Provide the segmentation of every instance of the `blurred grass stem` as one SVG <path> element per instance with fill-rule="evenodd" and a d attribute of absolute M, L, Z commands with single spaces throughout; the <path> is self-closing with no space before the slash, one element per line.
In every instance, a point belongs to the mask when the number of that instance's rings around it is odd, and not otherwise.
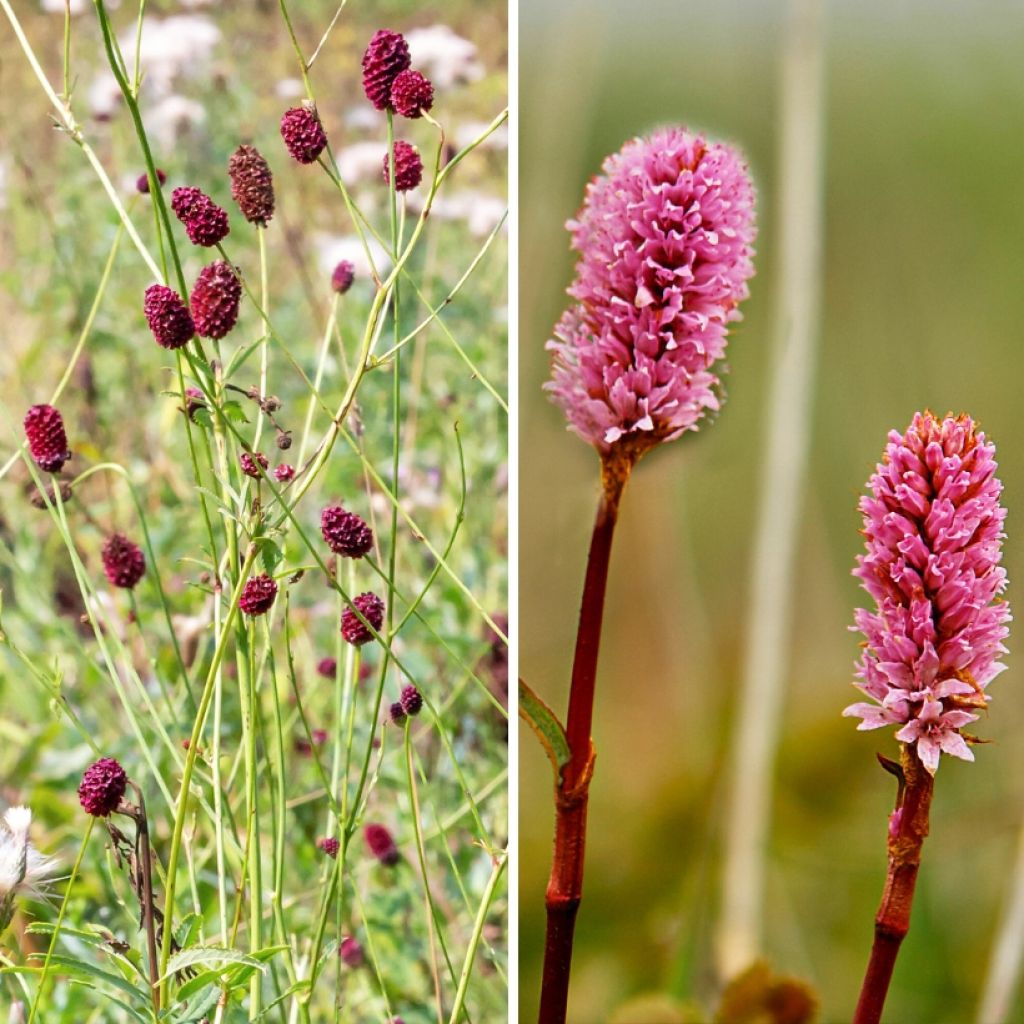
<path fill-rule="evenodd" d="M 820 312 L 823 186 L 823 76 L 824 32 L 821 0 L 791 0 L 786 45 L 781 68 L 781 128 L 778 153 L 779 207 L 779 242 L 773 375 L 767 410 L 767 444 L 763 460 L 752 566 L 742 684 L 732 758 L 727 824 L 722 915 L 716 941 L 720 977 L 730 979 L 750 965 L 760 953 L 764 907 L 765 857 L 770 823 L 775 755 L 792 618 L 795 560 L 809 443 L 816 342 Z"/>

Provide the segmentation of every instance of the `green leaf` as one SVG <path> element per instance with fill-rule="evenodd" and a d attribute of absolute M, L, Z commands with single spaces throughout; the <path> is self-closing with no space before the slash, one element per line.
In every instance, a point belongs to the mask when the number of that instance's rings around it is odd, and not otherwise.
<path fill-rule="evenodd" d="M 257 541 L 260 547 L 260 557 L 267 574 L 273 576 L 277 567 L 283 559 L 283 553 L 280 548 L 275 542 L 268 538 L 261 538 Z"/>
<path fill-rule="evenodd" d="M 571 759 L 571 751 L 563 726 L 555 714 L 534 692 L 526 683 L 520 680 L 519 685 L 519 713 L 535 733 L 552 764 L 556 779 L 556 786 L 561 784 L 561 770 Z"/>
<path fill-rule="evenodd" d="M 245 414 L 244 410 L 240 403 L 236 401 L 226 401 L 222 407 L 222 411 L 226 418 L 234 423 L 247 424 L 249 421 Z"/>

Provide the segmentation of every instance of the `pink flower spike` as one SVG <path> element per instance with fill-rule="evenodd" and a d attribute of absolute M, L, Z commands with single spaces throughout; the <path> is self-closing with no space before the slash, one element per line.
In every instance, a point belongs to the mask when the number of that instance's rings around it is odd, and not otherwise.
<path fill-rule="evenodd" d="M 1008 581 L 1001 563 L 1005 510 L 1000 503 L 1002 486 L 996 477 L 995 448 L 967 415 L 941 419 L 929 412 L 916 414 L 905 434 L 891 432 L 882 460 L 869 482 L 870 494 L 861 499 L 867 550 L 853 571 L 875 603 L 874 610 L 858 609 L 854 620 L 867 639 L 858 667 L 858 687 L 870 700 L 846 707 L 843 715 L 860 718 L 859 730 L 898 725 L 896 740 L 913 746 L 926 769 L 934 775 L 942 752 L 972 762 L 974 755 L 960 731 L 989 703 L 986 688 L 1005 666 L 997 660 L 1004 652 L 1011 610 L 1002 595 Z"/>
<path fill-rule="evenodd" d="M 741 155 L 733 148 L 673 126 L 633 140 L 604 162 L 601 173 L 588 184 L 581 213 L 568 223 L 574 249 L 580 256 L 569 295 L 575 300 L 559 321 L 547 346 L 553 354 L 552 380 L 545 387 L 567 416 L 570 429 L 605 455 L 618 443 L 636 454 L 695 429 L 706 413 L 720 408 L 720 363 L 725 353 L 728 324 L 740 318 L 738 304 L 748 296 L 747 281 L 753 275 L 754 189 Z"/>

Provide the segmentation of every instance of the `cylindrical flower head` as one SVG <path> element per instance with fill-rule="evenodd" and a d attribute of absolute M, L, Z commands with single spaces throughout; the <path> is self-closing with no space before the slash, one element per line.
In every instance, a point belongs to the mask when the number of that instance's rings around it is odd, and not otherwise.
<path fill-rule="evenodd" d="M 240 456 L 240 465 L 244 474 L 255 479 L 260 479 L 262 475 L 261 468 L 265 471 L 269 468 L 269 460 L 262 452 L 243 452 Z"/>
<path fill-rule="evenodd" d="M 344 294 L 350 289 L 354 281 L 355 273 L 355 268 L 353 263 L 347 260 L 342 260 L 337 265 L 333 271 L 331 281 L 332 289 L 339 294 Z"/>
<path fill-rule="evenodd" d="M 315 109 L 305 105 L 286 110 L 280 122 L 280 132 L 291 157 L 300 163 L 309 164 L 315 162 L 327 144 L 327 138 Z"/>
<path fill-rule="evenodd" d="M 337 667 L 337 662 L 335 658 L 331 657 L 325 657 L 320 659 L 317 665 L 317 673 L 322 677 L 331 679 L 335 678 Z"/>
<path fill-rule="evenodd" d="M 197 333 L 204 337 L 218 339 L 225 337 L 235 325 L 238 315 L 242 289 L 241 283 L 230 264 L 223 260 L 219 260 L 202 268 L 193 288 L 191 296 L 191 311 Z"/>
<path fill-rule="evenodd" d="M 406 713 L 400 701 L 390 703 L 388 715 L 393 725 L 399 726 L 403 725 L 407 717 Z"/>
<path fill-rule="evenodd" d="M 387 866 L 394 866 L 400 861 L 400 854 L 388 829 L 381 824 L 371 823 L 364 826 L 364 836 L 369 850 L 378 861 Z"/>
<path fill-rule="evenodd" d="M 262 574 L 249 578 L 243 588 L 237 605 L 244 614 L 251 616 L 264 615 L 272 606 L 276 597 L 278 589 L 276 582 L 266 574 Z"/>
<path fill-rule="evenodd" d="M 282 463 L 274 468 L 274 477 L 279 482 L 285 483 L 294 479 L 295 473 L 295 468 L 290 464 Z"/>
<path fill-rule="evenodd" d="M 150 190 L 148 172 L 144 172 L 136 179 L 136 188 L 139 193 L 144 194 L 149 194 Z M 161 168 L 156 168 L 156 175 L 158 184 L 162 187 L 166 181 L 166 174 Z"/>
<path fill-rule="evenodd" d="M 411 58 L 407 41 L 401 34 L 387 29 L 380 29 L 374 34 L 362 58 L 363 80 L 364 91 L 368 99 L 378 111 L 391 109 L 391 93 L 393 84 L 398 76 L 411 66 Z"/>
<path fill-rule="evenodd" d="M 1008 632 L 1009 606 L 1000 596 L 1006 587 L 1006 572 L 1000 565 L 1005 511 L 1000 502 L 1002 486 L 996 476 L 995 448 L 967 415 L 941 419 L 928 412 L 916 414 L 906 433 L 891 432 L 883 458 L 869 482 L 870 494 L 860 499 L 867 549 L 853 572 L 876 603 L 874 610 L 857 609 L 856 625 L 867 637 L 858 667 L 858 686 L 874 703 L 859 703 L 846 708 L 843 715 L 859 717 L 861 730 L 898 724 L 897 740 L 914 746 L 923 765 L 934 775 L 942 752 L 970 761 L 975 757 L 960 732 L 988 703 L 987 686 L 1004 667 L 999 661 Z"/>
<path fill-rule="evenodd" d="M 603 163 L 603 174 L 590 181 L 579 216 L 567 224 L 580 257 L 569 294 L 575 301 L 559 321 L 547 346 L 554 354 L 552 380 L 545 387 L 565 412 L 571 429 L 605 454 L 618 442 L 637 456 L 650 447 L 694 429 L 707 410 L 718 410 L 720 384 L 715 365 L 724 356 L 728 323 L 740 318 L 738 303 L 748 295 L 747 282 L 753 272 L 754 190 L 746 167 L 738 151 L 680 128 L 667 128 L 631 141 Z"/>
<path fill-rule="evenodd" d="M 86 769 L 78 790 L 81 805 L 86 812 L 95 817 L 106 817 L 116 810 L 127 788 L 127 774 L 120 764 L 113 758 L 102 758 Z"/>
<path fill-rule="evenodd" d="M 132 541 L 120 534 L 115 533 L 107 539 L 102 550 L 102 559 L 105 575 L 112 586 L 131 590 L 142 578 L 145 572 L 145 559 L 142 550 Z"/>
<path fill-rule="evenodd" d="M 391 88 L 390 100 L 394 111 L 404 117 L 411 119 L 419 118 L 432 107 L 434 95 L 432 83 L 418 71 L 408 69 L 401 72 L 395 79 Z"/>
<path fill-rule="evenodd" d="M 413 685 L 408 685 L 402 689 L 400 700 L 401 706 L 407 715 L 412 716 L 416 715 L 421 711 L 423 704 L 422 696 L 417 688 Z"/>
<path fill-rule="evenodd" d="M 338 950 L 340 959 L 350 968 L 357 968 L 363 965 L 365 961 L 365 957 L 363 949 L 360 943 L 353 936 L 349 936 L 342 939 Z"/>
<path fill-rule="evenodd" d="M 358 617 L 352 607 L 346 607 L 343 611 L 341 619 L 341 634 L 348 643 L 360 647 L 373 639 L 373 635 Z M 372 592 L 363 592 L 352 601 L 355 607 L 379 634 L 382 627 L 385 607 L 384 602 Z"/>
<path fill-rule="evenodd" d="M 423 164 L 417 149 L 411 144 L 403 140 L 396 140 L 394 144 L 395 186 L 397 192 L 406 192 L 417 187 L 422 180 Z M 389 153 L 385 153 L 383 161 L 383 177 L 386 184 L 390 184 L 390 164 Z"/>
<path fill-rule="evenodd" d="M 275 199 L 272 174 L 266 161 L 256 148 L 250 145 L 242 145 L 230 156 L 228 167 L 232 196 L 247 221 L 265 227 L 272 217 L 275 209 Z"/>
<path fill-rule="evenodd" d="M 321 514 L 321 530 L 325 541 L 334 553 L 351 558 L 361 558 L 371 550 L 373 543 L 373 532 L 366 522 L 357 514 L 346 510 L 339 505 L 325 507 Z"/>
<path fill-rule="evenodd" d="M 229 232 L 228 216 L 225 210 L 217 205 L 211 198 L 199 189 L 194 187 L 180 187 L 173 190 L 171 201 L 172 210 L 184 226 L 190 241 L 194 244 L 206 247 L 214 246 L 225 238 Z"/>
<path fill-rule="evenodd" d="M 143 310 L 150 329 L 157 343 L 163 348 L 173 350 L 183 347 L 195 335 L 195 327 L 191 314 L 178 294 L 170 288 L 159 284 L 154 284 L 146 289 Z"/>
<path fill-rule="evenodd" d="M 24 428 L 30 453 L 41 470 L 48 473 L 58 473 L 71 455 L 61 414 L 56 408 L 47 404 L 39 404 L 31 407 L 24 418 Z"/>

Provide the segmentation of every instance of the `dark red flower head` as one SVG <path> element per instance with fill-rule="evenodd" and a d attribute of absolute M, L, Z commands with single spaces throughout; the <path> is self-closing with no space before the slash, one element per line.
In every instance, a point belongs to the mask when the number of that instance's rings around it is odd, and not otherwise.
<path fill-rule="evenodd" d="M 434 95 L 433 87 L 430 81 L 418 71 L 408 69 L 401 72 L 393 82 L 390 96 L 391 104 L 395 112 L 404 117 L 412 119 L 420 118 L 424 112 L 428 112 L 432 107 Z"/>
<path fill-rule="evenodd" d="M 365 961 L 364 951 L 360 943 L 353 936 L 347 936 L 340 942 L 338 952 L 341 960 L 350 968 L 357 968 L 363 965 Z"/>
<path fill-rule="evenodd" d="M 333 552 L 349 558 L 359 558 L 364 556 L 371 550 L 373 543 L 373 531 L 358 514 L 345 510 L 341 505 L 325 507 L 321 514 L 321 529 L 324 539 Z"/>
<path fill-rule="evenodd" d="M 407 716 L 401 702 L 392 702 L 389 708 L 389 716 L 392 723 L 397 726 L 402 725 L 405 721 Z"/>
<path fill-rule="evenodd" d="M 389 831 L 385 826 L 375 823 L 370 823 L 364 826 L 364 836 L 368 847 L 375 858 L 386 866 L 395 866 L 400 860 L 400 854 Z"/>
<path fill-rule="evenodd" d="M 341 634 L 348 643 L 357 646 L 363 645 L 373 639 L 373 635 L 356 614 L 352 607 L 346 607 L 341 616 Z M 353 602 L 354 606 L 379 634 L 382 627 L 385 607 L 383 601 L 371 592 L 366 592 L 357 596 Z"/>
<path fill-rule="evenodd" d="M 334 837 L 323 837 L 316 840 L 316 846 L 325 853 L 332 858 L 336 858 L 340 848 L 340 844 L 338 839 Z"/>
<path fill-rule="evenodd" d="M 266 161 L 256 148 L 250 145 L 242 145 L 230 156 L 228 167 L 232 196 L 247 221 L 265 227 L 272 217 L 275 209 L 275 199 L 272 174 Z"/>
<path fill-rule="evenodd" d="M 211 198 L 199 189 L 194 187 L 180 187 L 173 190 L 171 201 L 172 209 L 185 228 L 190 241 L 194 244 L 206 247 L 212 247 L 221 241 L 229 232 L 228 216 L 225 210 L 217 205 Z"/>
<path fill-rule="evenodd" d="M 243 452 L 240 456 L 240 463 L 243 473 L 248 476 L 257 479 L 261 477 L 260 469 L 267 470 L 269 463 L 268 459 L 262 452 Z"/>
<path fill-rule="evenodd" d="M 119 806 L 127 787 L 127 774 L 120 764 L 113 758 L 104 758 L 95 762 L 86 769 L 78 789 L 78 794 L 81 805 L 86 812 L 95 817 L 107 817 Z"/>
<path fill-rule="evenodd" d="M 402 689 L 400 700 L 401 706 L 407 715 L 412 716 L 416 715 L 421 711 L 423 704 L 422 696 L 417 688 L 413 685 L 408 685 Z"/>
<path fill-rule="evenodd" d="M 280 133 L 291 156 L 299 163 L 308 164 L 315 162 L 327 144 L 327 138 L 315 109 L 305 105 L 286 110 L 280 122 Z"/>
<path fill-rule="evenodd" d="M 136 184 L 136 188 L 139 193 L 145 194 L 149 194 L 150 190 L 148 173 L 143 172 L 137 179 Z M 156 168 L 156 175 L 158 183 L 162 188 L 166 181 L 166 174 L 162 169 Z"/>
<path fill-rule="evenodd" d="M 332 679 L 335 678 L 337 667 L 337 662 L 335 658 L 331 657 L 324 657 L 317 663 L 317 673 L 323 677 Z"/>
<path fill-rule="evenodd" d="M 355 269 L 353 263 L 347 260 L 342 260 L 337 265 L 332 273 L 331 284 L 334 291 L 340 294 L 346 293 L 351 287 L 354 281 L 355 273 Z"/>
<path fill-rule="evenodd" d="M 396 191 L 405 192 L 417 187 L 422 180 L 423 164 L 417 149 L 409 143 L 403 140 L 396 140 L 394 144 L 395 184 Z M 383 164 L 383 175 L 385 183 L 390 183 L 389 154 L 385 153 Z"/>
<path fill-rule="evenodd" d="M 377 110 L 391 109 L 391 90 L 395 79 L 410 66 L 411 58 L 407 41 L 401 34 L 385 29 L 380 29 L 374 34 L 362 58 L 363 80 L 364 91 L 368 99 Z"/>
<path fill-rule="evenodd" d="M 50 473 L 57 473 L 71 456 L 61 413 L 49 404 L 39 404 L 31 407 L 24 418 L 24 428 L 30 453 L 41 470 Z"/>
<path fill-rule="evenodd" d="M 239 607 L 242 612 L 250 616 L 264 615 L 272 606 L 276 597 L 278 589 L 276 582 L 266 574 L 261 574 L 250 578 L 244 586 L 238 602 Z"/>
<path fill-rule="evenodd" d="M 102 550 L 102 558 L 105 574 L 111 585 L 121 588 L 131 589 L 140 581 L 145 572 L 145 560 L 142 550 L 132 541 L 120 534 L 115 533 L 107 539 Z"/>
<path fill-rule="evenodd" d="M 282 463 L 274 468 L 274 475 L 276 480 L 283 483 L 291 481 L 295 475 L 295 468 L 291 465 L 286 463 Z"/>
<path fill-rule="evenodd" d="M 143 311 L 154 338 L 161 347 L 173 350 L 183 347 L 195 335 L 195 327 L 191 314 L 178 294 L 170 288 L 159 284 L 154 284 L 146 289 Z"/>
<path fill-rule="evenodd" d="M 204 337 L 218 339 L 225 337 L 235 325 L 238 315 L 242 289 L 239 279 L 232 268 L 226 261 L 218 260 L 202 269 L 193 288 L 191 296 L 191 311 L 197 333 Z"/>

